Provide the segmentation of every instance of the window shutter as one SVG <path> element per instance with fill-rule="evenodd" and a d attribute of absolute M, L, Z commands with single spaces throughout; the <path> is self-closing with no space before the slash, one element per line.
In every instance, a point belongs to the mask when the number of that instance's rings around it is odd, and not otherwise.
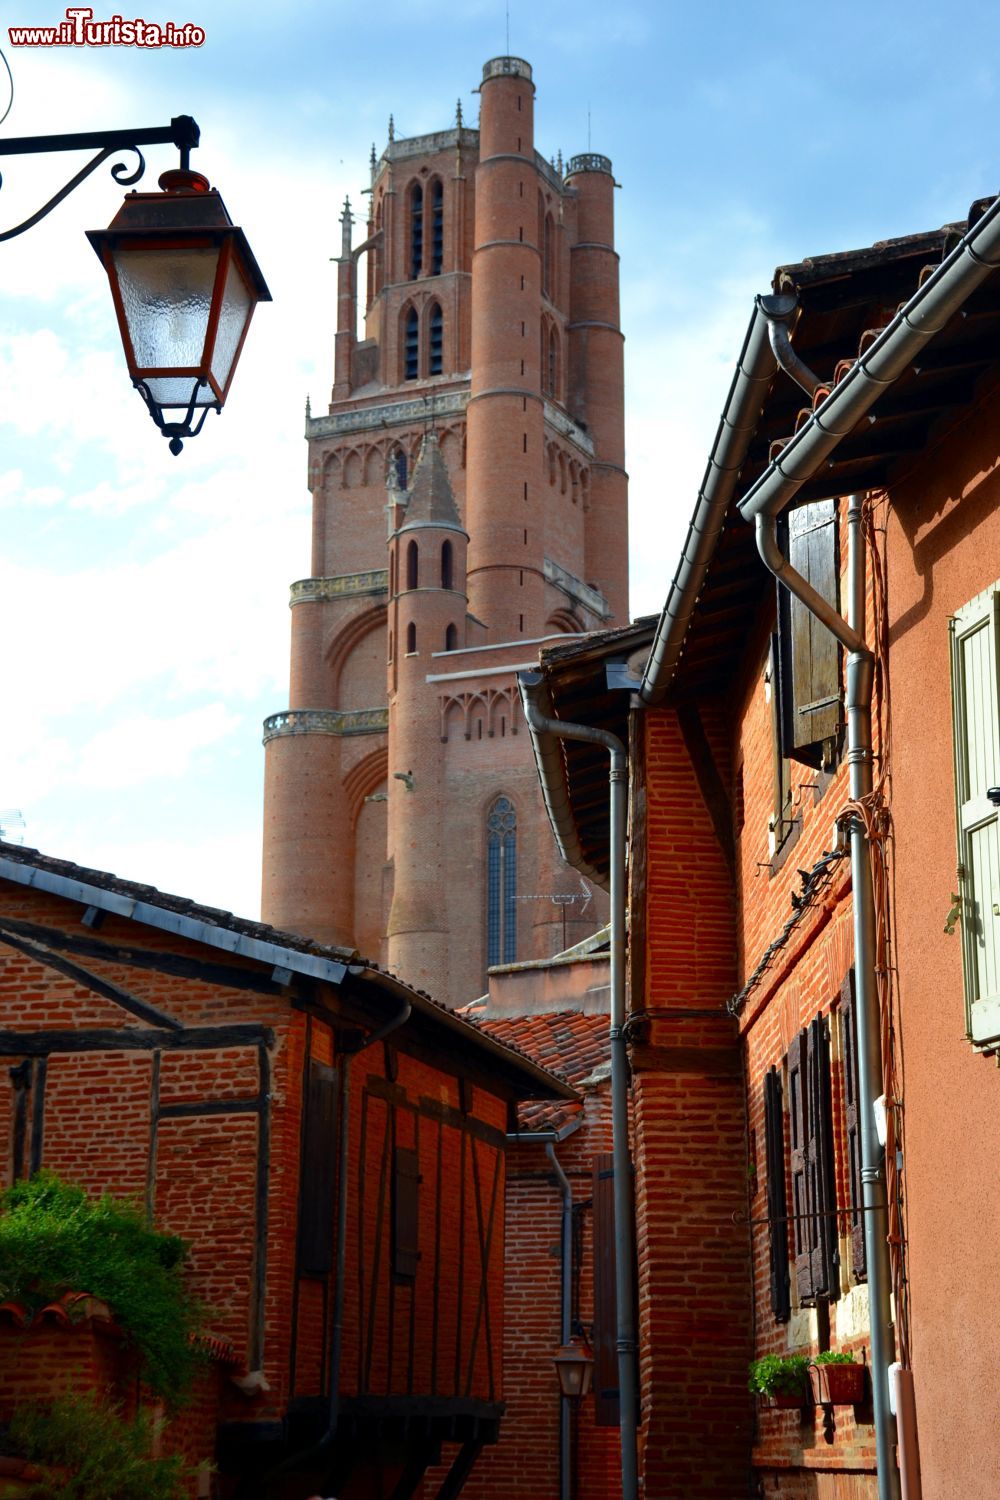
<path fill-rule="evenodd" d="M 419 1190 L 420 1178 L 418 1152 L 413 1149 L 396 1147 L 394 1153 L 393 1183 L 392 1260 L 394 1275 L 397 1280 L 412 1282 L 415 1278 L 420 1257 L 419 1244 Z"/>
<path fill-rule="evenodd" d="M 783 754 L 818 769 L 830 761 L 830 743 L 838 734 L 842 723 L 840 649 L 835 638 L 800 601 L 779 585 L 778 590 L 779 642 Z M 830 498 L 800 507 L 789 513 L 784 544 L 790 563 L 832 606 L 839 608 L 838 517 L 836 501 Z"/>
<path fill-rule="evenodd" d="M 791 1151 L 793 1236 L 797 1295 L 800 1303 L 812 1300 L 810 1218 L 807 1178 L 806 1143 L 808 1131 L 806 1072 L 808 1057 L 808 1035 L 801 1030 L 791 1043 L 787 1057 Z"/>
<path fill-rule="evenodd" d="M 836 1300 L 839 1296 L 839 1255 L 832 1125 L 832 1095 L 828 1020 L 819 1016 L 810 1025 L 809 1064 L 811 1131 L 807 1152 L 809 1167 L 811 1211 L 814 1217 L 811 1254 L 813 1294 L 815 1299 Z"/>
<path fill-rule="evenodd" d="M 777 1322 L 786 1322 L 790 1314 L 789 1256 L 781 1077 L 773 1066 L 764 1078 L 764 1098 L 767 1216 L 769 1228 L 770 1256 L 770 1290 L 772 1311 Z"/>
<path fill-rule="evenodd" d="M 795 1258 L 798 1303 L 809 1306 L 819 1300 L 835 1300 L 839 1295 L 835 1181 L 833 1171 L 832 1113 L 831 1108 L 829 1039 L 826 1022 L 821 1016 L 795 1038 L 788 1053 Z"/>
<path fill-rule="evenodd" d="M 337 1073 L 333 1068 L 311 1060 L 305 1102 L 306 1117 L 300 1188 L 299 1233 L 299 1269 L 306 1275 L 328 1274 L 332 1266 L 334 1192 L 335 1186 Z"/>
<path fill-rule="evenodd" d="M 1000 714 L 998 710 L 998 606 L 1000 594 L 990 588 L 958 612 L 951 624 L 959 878 L 962 897 L 962 939 L 968 1033 L 975 1043 L 992 1045 L 1000 1039 L 1000 839 L 997 808 L 988 800 L 987 790 L 1000 784 Z"/>
<path fill-rule="evenodd" d="M 595 1157 L 593 1172 L 594 1337 L 595 1366 L 594 1371 L 595 1421 L 597 1426 L 618 1426 L 620 1421 L 617 1349 L 617 1322 L 613 1191 L 614 1187 L 613 1155 L 600 1154 Z"/>
<path fill-rule="evenodd" d="M 840 1007 L 841 1033 L 843 1044 L 843 1080 L 847 1154 L 847 1172 L 850 1214 L 851 1246 L 851 1267 L 854 1278 L 860 1281 L 866 1280 L 867 1272 L 861 1169 L 861 1149 L 858 1107 L 858 1088 L 857 1024 L 854 968 L 846 976 L 841 989 Z"/>

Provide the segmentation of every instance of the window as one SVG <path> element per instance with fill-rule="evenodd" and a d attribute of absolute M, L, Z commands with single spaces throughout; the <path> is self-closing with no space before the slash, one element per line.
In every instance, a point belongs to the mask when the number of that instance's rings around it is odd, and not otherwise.
<path fill-rule="evenodd" d="M 418 1154 L 416 1150 L 396 1146 L 393 1153 L 392 1232 L 392 1259 L 393 1279 L 397 1282 L 411 1282 L 415 1280 L 420 1257 L 419 1242 L 419 1195 L 420 1179 Z"/>
<path fill-rule="evenodd" d="M 414 380 L 418 378 L 419 370 L 419 324 L 418 315 L 415 309 L 411 308 L 406 315 L 404 327 L 404 379 L 409 380 Z"/>
<path fill-rule="evenodd" d="M 817 1017 L 807 1029 L 803 1029 L 793 1041 L 787 1056 L 791 1155 L 791 1195 L 796 1284 L 800 1306 L 839 1298 L 839 1259 L 834 1168 L 830 1071 L 829 1023 L 825 1017 Z"/>
<path fill-rule="evenodd" d="M 445 651 L 453 651 L 457 649 L 458 643 L 458 637 L 457 628 L 454 623 L 450 623 L 446 628 L 445 641 Z"/>
<path fill-rule="evenodd" d="M 441 374 L 443 369 L 443 319 L 441 307 L 438 303 L 433 303 L 430 309 L 429 318 L 429 352 L 428 368 L 430 375 Z"/>
<path fill-rule="evenodd" d="M 782 755 L 817 769 L 833 769 L 842 721 L 840 648 L 835 638 L 800 601 L 778 585 L 778 703 Z M 839 610 L 838 509 L 836 499 L 827 499 L 793 509 L 780 529 L 781 545 L 791 564 L 833 606 Z"/>
<path fill-rule="evenodd" d="M 417 636 L 415 623 L 411 622 L 407 625 L 406 648 L 407 654 L 415 654 L 417 649 Z"/>
<path fill-rule="evenodd" d="M 423 258 L 423 192 L 420 184 L 414 184 L 410 197 L 410 279 L 416 279 L 421 275 Z"/>
<path fill-rule="evenodd" d="M 544 221 L 543 246 L 543 264 L 542 268 L 543 280 L 543 294 L 551 300 L 553 296 L 554 280 L 554 243 L 553 222 L 551 214 L 547 214 Z"/>
<path fill-rule="evenodd" d="M 408 590 L 418 589 L 419 565 L 418 544 L 412 539 L 407 545 L 406 556 L 406 575 L 407 581 L 406 585 Z"/>
<path fill-rule="evenodd" d="M 400 489 L 405 490 L 407 482 L 407 460 L 405 452 L 400 448 L 395 451 L 392 460 L 395 470 L 395 476 L 397 484 Z"/>
<path fill-rule="evenodd" d="M 492 805 L 487 819 L 487 963 L 489 967 L 516 961 L 516 812 L 509 798 L 500 795 Z"/>
<path fill-rule="evenodd" d="M 442 545 L 441 558 L 441 588 L 448 590 L 453 589 L 453 548 L 449 540 L 445 540 Z"/>
<path fill-rule="evenodd" d="M 431 270 L 434 275 L 440 274 L 443 267 L 443 244 L 444 234 L 443 211 L 443 186 L 440 180 L 435 180 L 431 192 L 432 214 Z"/>
<path fill-rule="evenodd" d="M 300 1200 L 298 1240 L 300 1270 L 307 1275 L 323 1275 L 332 1269 L 333 1259 L 335 1163 L 337 1139 L 336 1127 L 337 1075 L 333 1068 L 310 1060 L 304 1111 L 305 1115 L 302 1160 L 302 1180 L 309 1183 L 309 1191 L 302 1194 Z"/>
<path fill-rule="evenodd" d="M 998 710 L 998 630 L 1000 626 L 1000 585 L 993 585 L 959 610 L 950 624 L 959 887 L 967 1032 L 974 1044 L 994 1046 L 1000 1041 L 1000 811 L 988 793 L 1000 784 L 1000 714 Z"/>

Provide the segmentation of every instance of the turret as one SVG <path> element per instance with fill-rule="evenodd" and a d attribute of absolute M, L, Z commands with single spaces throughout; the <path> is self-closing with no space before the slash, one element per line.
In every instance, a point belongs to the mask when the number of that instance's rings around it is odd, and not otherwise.
<path fill-rule="evenodd" d="M 356 302 L 356 269 L 352 253 L 352 230 L 354 222 L 349 198 L 345 198 L 344 206 L 340 221 L 342 228 L 342 241 L 341 254 L 337 262 L 338 271 L 337 330 L 335 340 L 335 371 L 331 399 L 336 401 L 349 395 L 351 387 L 351 362 L 356 340 L 357 307 Z"/>
<path fill-rule="evenodd" d="M 397 523 L 389 538 L 389 708 L 388 851 L 393 870 L 393 892 L 387 931 L 389 966 L 415 984 L 439 994 L 448 977 L 448 914 L 442 838 L 444 770 L 436 696 L 427 686 L 432 654 L 463 646 L 466 610 L 465 581 L 468 536 L 461 524 L 447 472 L 435 434 L 425 435 L 408 494 L 389 487 L 390 520 Z"/>
<path fill-rule="evenodd" d="M 471 392 L 467 415 L 467 515 L 470 535 L 469 564 L 470 609 L 489 626 L 491 641 L 539 634 L 544 622 L 544 583 L 538 547 L 542 508 L 543 422 L 540 363 L 541 273 L 538 202 L 539 176 L 535 160 L 533 125 L 534 88 L 529 65 L 520 59 L 500 56 L 485 64 L 481 89 L 480 158 L 476 173 L 475 248 L 472 273 Z"/>
<path fill-rule="evenodd" d="M 586 425 L 594 444 L 590 500 L 585 532 L 586 579 L 606 596 L 612 607 L 612 624 L 627 624 L 628 521 L 626 472 L 624 466 L 624 404 L 623 337 L 620 329 L 618 256 L 614 248 L 614 181 L 611 160 L 594 152 L 571 158 L 565 179 L 576 198 L 576 240 L 571 249 L 569 347 L 569 406 L 574 416 Z"/>

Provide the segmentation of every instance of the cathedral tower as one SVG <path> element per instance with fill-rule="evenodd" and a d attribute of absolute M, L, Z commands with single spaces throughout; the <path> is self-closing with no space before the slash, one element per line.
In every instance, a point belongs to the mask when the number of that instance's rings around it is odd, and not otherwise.
<path fill-rule="evenodd" d="M 542 808 L 514 679 L 547 638 L 627 621 L 627 483 L 623 463 L 623 386 L 611 162 L 592 153 L 555 166 L 535 149 L 532 68 L 521 59 L 501 56 L 482 69 L 479 130 L 465 126 L 460 104 L 453 127 L 422 137 L 389 140 L 380 158 L 372 153 L 368 219 L 359 244 L 349 203 L 342 213 L 333 384 L 328 412 L 306 420 L 313 513 L 312 576 L 293 585 L 290 708 L 267 719 L 263 916 L 278 925 L 360 949 L 455 1005 L 483 992 L 487 965 L 547 956 L 596 927 L 604 907 L 558 859 Z M 359 278 L 364 288 L 364 337 L 357 337 Z"/>

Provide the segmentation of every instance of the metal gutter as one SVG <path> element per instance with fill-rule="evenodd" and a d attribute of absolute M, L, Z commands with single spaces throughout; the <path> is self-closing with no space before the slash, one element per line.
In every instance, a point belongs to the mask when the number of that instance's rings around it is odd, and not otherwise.
<path fill-rule="evenodd" d="M 0 878 L 50 893 L 233 954 L 339 985 L 349 971 L 348 962 L 343 963 L 247 936 L 231 928 L 220 926 L 99 886 L 0 856 Z"/>
<path fill-rule="evenodd" d="M 579 1102 L 580 1096 L 577 1090 L 523 1053 L 496 1039 L 485 1030 L 440 1005 L 394 976 L 364 964 L 355 964 L 348 969 L 351 977 L 368 981 L 410 1003 L 412 1015 L 420 1015 L 448 1031 L 465 1043 L 488 1053 L 506 1066 L 529 1077 L 537 1084 L 544 1085 L 545 1096 Z"/>
<path fill-rule="evenodd" d="M 570 739 L 603 747 L 609 753 L 611 980 L 610 1027 L 613 1177 L 617 1340 L 620 1411 L 620 1449 L 622 1500 L 638 1500 L 638 1409 L 636 1308 L 635 1289 L 636 1241 L 633 1170 L 629 1125 L 629 1070 L 626 1034 L 626 934 L 627 756 L 621 740 L 606 730 L 555 719 L 542 673 L 529 673 L 518 677 L 522 703 L 535 747 L 547 741 L 558 754 L 555 739 Z"/>
<path fill-rule="evenodd" d="M 645 705 L 658 705 L 666 694 L 679 659 L 693 608 L 703 585 L 750 442 L 757 427 L 767 392 L 777 367 L 770 340 L 768 322 L 760 308 L 755 306 L 708 462 L 679 563 L 665 602 L 639 690 L 639 697 Z"/>
<path fill-rule="evenodd" d="M 816 472 L 841 441 L 971 295 L 1000 264 L 1000 198 L 996 199 L 879 335 L 790 441 L 738 504 L 744 519 L 751 521 L 761 514 L 777 515 Z"/>
<path fill-rule="evenodd" d="M 531 743 L 545 807 L 560 855 L 570 866 L 605 890 L 609 889 L 609 876 L 593 867 L 587 860 L 580 844 L 567 787 L 563 755 L 557 736 L 540 727 L 526 714 Z M 523 700 L 525 696 L 525 683 L 541 684 L 541 675 L 534 670 L 520 673 L 518 678 Z"/>

